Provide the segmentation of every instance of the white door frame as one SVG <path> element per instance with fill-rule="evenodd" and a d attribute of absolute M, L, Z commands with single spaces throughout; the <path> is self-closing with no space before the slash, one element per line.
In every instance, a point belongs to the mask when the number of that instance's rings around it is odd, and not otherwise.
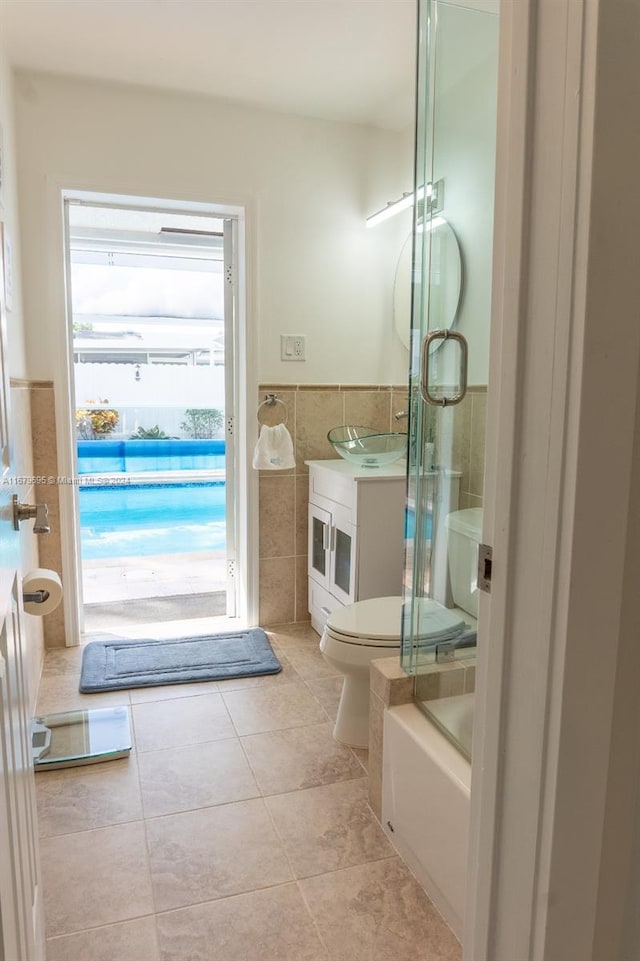
<path fill-rule="evenodd" d="M 257 553 L 258 520 L 257 515 L 257 483 L 250 466 L 252 453 L 250 426 L 256 413 L 248 399 L 257 396 L 255 337 L 250 336 L 247 301 L 247 210 L 244 206 L 169 200 L 126 194 L 107 193 L 84 189 L 70 189 L 58 184 L 56 192 L 63 225 L 65 201 L 88 202 L 93 204 L 161 210 L 174 213 L 197 214 L 233 219 L 237 225 L 237 304 L 235 338 L 237 380 L 235 421 L 236 457 L 235 494 L 237 503 L 246 505 L 246 509 L 237 511 L 236 539 L 239 561 L 236 565 L 239 605 L 236 618 L 240 626 L 257 624 L 258 600 Z M 59 488 L 61 548 L 65 590 L 64 597 L 66 646 L 78 645 L 82 628 L 82 588 L 79 556 L 78 491 L 73 483 L 61 483 Z M 70 295 L 67 282 L 66 302 L 59 315 L 64 318 L 64 327 L 58 339 L 59 348 L 54 359 L 54 382 L 57 386 L 56 395 L 57 450 L 60 477 L 76 477 L 76 450 L 73 442 L 75 418 L 73 395 L 73 346 L 70 334 Z M 60 230 L 63 235 L 65 276 L 69 278 L 69 269 L 66 231 Z"/>
<path fill-rule="evenodd" d="M 492 599 L 482 598 L 472 775 L 472 815 L 464 958 L 473 961 L 628 961 L 640 951 L 638 926 L 628 892 L 634 877 L 640 886 L 640 834 L 636 833 L 635 864 L 630 853 L 638 820 L 640 625 L 637 585 L 640 581 L 640 526 L 631 492 L 640 490 L 640 412 L 637 408 L 640 352 L 640 193 L 636 182 L 640 164 L 637 113 L 640 91 L 637 51 L 640 5 L 619 0 L 510 0 L 501 4 L 496 221 L 484 539 L 494 547 Z"/>

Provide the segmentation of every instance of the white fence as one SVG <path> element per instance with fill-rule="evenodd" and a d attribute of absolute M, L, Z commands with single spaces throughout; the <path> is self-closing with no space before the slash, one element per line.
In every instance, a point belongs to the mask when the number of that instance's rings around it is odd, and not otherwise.
<path fill-rule="evenodd" d="M 110 437 L 114 438 L 129 437 L 140 428 L 149 429 L 158 426 L 167 436 L 180 437 L 189 436 L 181 427 L 187 408 L 215 408 L 225 411 L 224 368 L 219 366 L 196 367 L 169 364 L 140 365 L 140 379 L 136 380 L 136 364 L 74 364 L 76 409 L 88 409 L 105 407 L 119 411 L 119 422 Z"/>
<path fill-rule="evenodd" d="M 224 408 L 224 366 L 192 366 L 172 364 L 112 364 L 90 363 L 74 365 L 76 407 L 81 408 L 93 405 L 107 405 L 111 407 L 151 408 L 161 406 L 165 408 L 175 406 L 183 408 Z"/>

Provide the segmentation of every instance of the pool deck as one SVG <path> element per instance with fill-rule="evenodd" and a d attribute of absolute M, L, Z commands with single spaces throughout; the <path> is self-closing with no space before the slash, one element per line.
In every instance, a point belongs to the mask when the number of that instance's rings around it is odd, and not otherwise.
<path fill-rule="evenodd" d="M 192 553 L 83 561 L 84 635 L 88 640 L 105 631 L 111 637 L 115 629 L 118 636 L 149 636 L 150 630 L 155 637 L 166 627 L 170 634 L 198 633 L 197 622 L 193 619 L 202 608 L 211 611 L 216 592 L 226 591 L 226 557 L 222 553 L 196 552 Z M 180 597 L 185 597 L 185 604 L 176 621 L 158 621 L 158 613 L 150 619 L 148 613 L 148 604 L 137 605 L 135 600 L 167 598 L 170 610 L 176 611 L 176 600 Z M 209 617 L 203 622 L 204 630 L 223 630 L 223 617 Z M 156 606 L 162 612 L 163 604 Z"/>
<path fill-rule="evenodd" d="M 141 557 L 83 560 L 83 599 L 85 604 L 132 600 L 142 598 L 204 593 L 226 589 L 226 555 L 222 552 L 196 552 L 185 554 L 170 554 Z"/>

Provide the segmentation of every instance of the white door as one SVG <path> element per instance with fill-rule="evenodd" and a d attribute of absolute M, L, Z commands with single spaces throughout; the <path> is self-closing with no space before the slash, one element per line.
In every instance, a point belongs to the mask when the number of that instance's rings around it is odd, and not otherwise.
<path fill-rule="evenodd" d="M 10 483 L 10 453 L 7 438 L 7 381 L 4 362 L 6 356 L 1 249 L 0 244 L 0 319 L 2 329 L 0 367 L 0 442 L 2 482 L 0 486 L 0 961 L 41 961 L 44 957 L 44 935 L 34 782 L 30 745 L 31 740 L 25 652 L 20 598 L 21 584 L 18 534 L 13 528 L 12 496 L 18 488 Z"/>

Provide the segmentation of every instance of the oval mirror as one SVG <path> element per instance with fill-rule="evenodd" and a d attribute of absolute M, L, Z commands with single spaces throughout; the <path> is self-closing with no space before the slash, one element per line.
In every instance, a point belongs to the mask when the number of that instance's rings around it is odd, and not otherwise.
<path fill-rule="evenodd" d="M 456 321 L 462 293 L 462 260 L 460 248 L 456 235 L 449 223 L 439 216 L 434 220 L 431 232 L 431 252 L 429 330 L 450 329 Z M 397 265 L 394 283 L 394 324 L 399 337 L 404 346 L 409 350 L 411 325 L 412 249 L 412 234 L 404 242 Z M 438 349 L 442 341 L 433 344 L 433 349 Z"/>

